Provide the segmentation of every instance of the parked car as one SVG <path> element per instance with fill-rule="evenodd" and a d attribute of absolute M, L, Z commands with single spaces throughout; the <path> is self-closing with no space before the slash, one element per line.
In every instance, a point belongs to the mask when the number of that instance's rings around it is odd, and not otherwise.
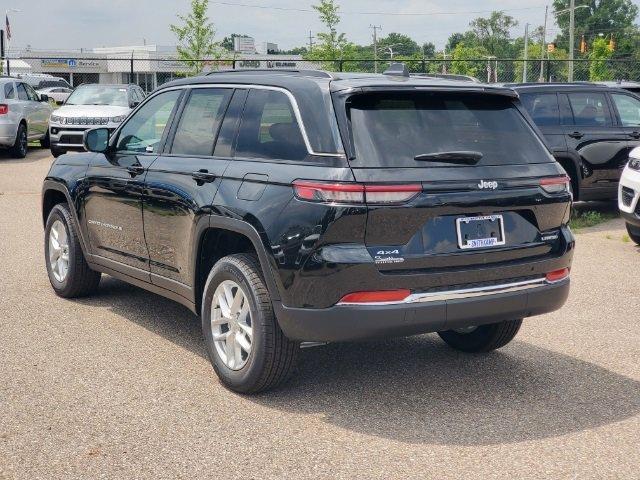
<path fill-rule="evenodd" d="M 73 89 L 64 87 L 49 87 L 38 90 L 37 89 L 37 93 L 47 95 L 50 99 L 54 100 L 58 104 L 63 104 L 67 99 L 73 91 Z"/>
<path fill-rule="evenodd" d="M 40 95 L 29 85 L 18 79 L 10 77 L 1 77 L 0 82 L 0 147 L 9 149 L 14 158 L 24 158 L 27 153 L 29 141 L 38 140 L 44 148 L 49 148 L 48 122 L 52 109 L 48 102 L 48 96 Z"/>
<path fill-rule="evenodd" d="M 640 245 L 640 148 L 636 148 L 631 151 L 629 161 L 621 176 L 619 191 L 619 208 L 622 216 L 625 220 L 628 233 L 630 237 L 636 244 Z"/>
<path fill-rule="evenodd" d="M 30 85 L 36 90 L 52 87 L 72 88 L 68 81 L 63 78 L 50 75 L 46 74 L 40 74 L 26 73 L 24 74 L 17 74 L 18 78 L 26 83 Z"/>
<path fill-rule="evenodd" d="M 631 92 L 637 95 L 640 95 L 640 82 L 624 80 L 620 80 L 618 81 L 606 81 L 596 82 L 597 84 L 601 84 L 610 87 L 617 88 L 621 88 Z"/>
<path fill-rule="evenodd" d="M 631 150 L 640 144 L 640 97 L 622 89 L 593 84 L 514 84 L 508 85 L 519 93 L 522 103 L 544 135 L 556 159 L 570 175 L 575 200 L 605 200 L 617 198 L 618 182 Z"/>
<path fill-rule="evenodd" d="M 239 392 L 256 392 L 276 386 L 292 371 L 300 342 L 331 342 L 438 332 L 451 347 L 466 352 L 486 352 L 504 346 L 516 336 L 523 318 L 557 310 L 567 299 L 574 238 L 568 226 L 571 204 L 568 178 L 518 104 L 516 94 L 509 89 L 441 79 L 410 78 L 407 70 L 391 75 L 334 74 L 315 71 L 276 72 L 226 72 L 174 81 L 161 86 L 116 129 L 94 128 L 85 133 L 85 146 L 91 153 L 59 157 L 42 185 L 46 267 L 53 290 L 62 298 L 89 295 L 98 288 L 101 271 L 179 302 L 201 315 L 206 346 L 214 368 L 224 384 Z"/>
<path fill-rule="evenodd" d="M 137 85 L 85 84 L 76 88 L 66 101 L 64 105 L 55 111 L 50 120 L 50 128 L 51 150 L 53 156 L 57 157 L 65 153 L 69 150 L 83 150 L 83 136 L 85 131 L 97 125 L 105 126 L 113 131 L 127 116 L 145 97 L 143 90 Z"/>

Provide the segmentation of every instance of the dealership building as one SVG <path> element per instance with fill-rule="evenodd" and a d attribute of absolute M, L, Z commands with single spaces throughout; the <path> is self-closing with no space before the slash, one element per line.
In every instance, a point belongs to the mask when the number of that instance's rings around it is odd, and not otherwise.
<path fill-rule="evenodd" d="M 9 58 L 9 68 L 12 75 L 28 73 L 42 73 L 64 78 L 73 86 L 85 83 L 134 83 L 141 86 L 145 91 L 150 92 L 158 86 L 173 79 L 182 77 L 190 70 L 188 65 L 179 60 L 175 47 L 164 47 L 153 45 L 109 47 L 96 48 L 86 52 L 44 51 L 23 51 L 15 58 Z M 312 64 L 303 60 L 300 56 L 269 54 L 260 54 L 254 50 L 254 53 L 230 53 L 231 60 L 202 60 L 200 71 L 236 68 L 272 68 L 276 69 L 291 68 L 315 68 Z"/>

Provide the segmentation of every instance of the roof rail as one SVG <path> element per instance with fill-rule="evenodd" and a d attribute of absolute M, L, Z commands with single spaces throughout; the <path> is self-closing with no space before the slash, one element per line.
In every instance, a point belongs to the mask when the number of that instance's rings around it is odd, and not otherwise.
<path fill-rule="evenodd" d="M 335 78 L 332 74 L 326 71 L 310 69 L 270 69 L 231 69 L 208 72 L 206 76 L 230 74 L 246 74 L 250 75 L 273 74 L 289 75 L 308 76 L 322 78 Z"/>

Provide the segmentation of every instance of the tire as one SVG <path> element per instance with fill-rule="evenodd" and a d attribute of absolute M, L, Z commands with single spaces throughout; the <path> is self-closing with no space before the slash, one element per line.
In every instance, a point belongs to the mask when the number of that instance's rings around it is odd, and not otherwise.
<path fill-rule="evenodd" d="M 286 338 L 279 326 L 274 313 L 269 293 L 265 285 L 257 258 L 250 254 L 237 254 L 224 257 L 215 264 L 209 275 L 203 292 L 202 311 L 202 328 L 209 357 L 215 371 L 223 384 L 231 390 L 242 393 L 256 393 L 272 389 L 285 381 L 294 369 L 300 345 Z M 234 301 L 240 294 L 245 299 L 235 305 L 234 315 L 228 314 L 227 318 L 237 319 L 229 322 L 219 316 L 224 312 L 219 297 L 228 298 L 225 294 L 227 286 L 230 290 Z M 250 344 L 249 352 L 242 347 L 237 355 L 240 341 L 246 345 Z M 214 341 L 214 334 L 219 338 L 226 336 L 226 339 Z M 251 328 L 251 336 L 247 332 L 247 327 Z M 215 313 L 212 309 L 212 304 L 216 306 Z"/>
<path fill-rule="evenodd" d="M 59 203 L 51 211 L 46 222 L 45 233 L 45 262 L 50 282 L 56 294 L 64 298 L 73 298 L 87 296 L 95 292 L 100 282 L 101 274 L 90 269 L 87 263 L 82 250 L 77 232 L 76 226 L 66 203 Z M 52 261 L 59 252 L 62 257 L 66 250 L 67 265 L 66 272 L 63 276 L 57 266 L 55 270 Z M 64 239 L 60 236 L 63 228 L 66 235 L 66 249 L 63 247 Z M 51 238 L 56 236 L 51 232 L 56 229 L 59 242 L 53 242 Z M 56 244 L 62 248 L 62 252 L 56 249 Z"/>
<path fill-rule="evenodd" d="M 47 128 L 47 132 L 44 138 L 40 140 L 40 143 L 41 147 L 46 149 L 50 148 L 50 134 L 48 129 Z"/>
<path fill-rule="evenodd" d="M 11 154 L 13 158 L 21 159 L 26 157 L 28 150 L 28 146 L 27 129 L 25 123 L 20 123 L 17 130 L 16 137 L 14 144 L 10 149 Z"/>
<path fill-rule="evenodd" d="M 517 335 L 522 323 L 522 319 L 518 319 L 479 326 L 467 333 L 453 330 L 438 332 L 439 336 L 451 347 L 464 352 L 475 353 L 486 353 L 500 348 L 508 344 Z"/>
<path fill-rule="evenodd" d="M 628 234 L 632 241 L 638 245 L 640 245 L 640 227 L 627 223 L 626 222 L 626 226 Z"/>
<path fill-rule="evenodd" d="M 62 155 L 66 153 L 66 151 L 64 150 L 52 147 L 51 148 L 51 153 L 54 158 L 57 158 Z"/>

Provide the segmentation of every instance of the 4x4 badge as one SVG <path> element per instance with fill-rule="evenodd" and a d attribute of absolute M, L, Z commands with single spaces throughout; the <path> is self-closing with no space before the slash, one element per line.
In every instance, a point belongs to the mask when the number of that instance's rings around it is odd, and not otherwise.
<path fill-rule="evenodd" d="M 479 190 L 480 189 L 489 189 L 496 190 L 498 186 L 498 182 L 496 181 L 487 181 L 481 180 L 478 185 Z"/>

